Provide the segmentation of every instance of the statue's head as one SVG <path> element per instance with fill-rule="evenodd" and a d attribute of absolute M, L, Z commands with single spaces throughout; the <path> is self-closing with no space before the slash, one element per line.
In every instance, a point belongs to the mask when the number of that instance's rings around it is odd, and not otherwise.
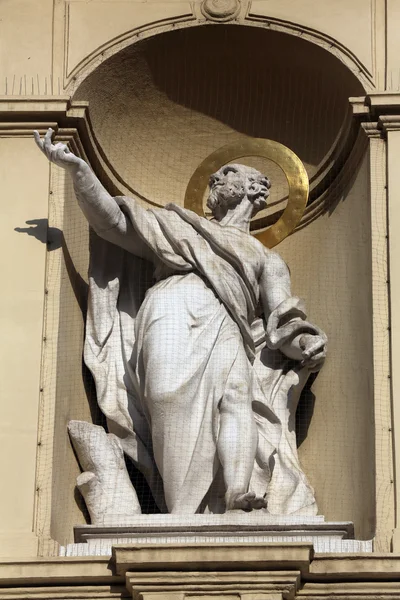
<path fill-rule="evenodd" d="M 267 201 L 271 184 L 268 178 L 255 169 L 241 164 L 230 164 L 223 167 L 210 177 L 210 192 L 207 205 L 217 220 L 221 220 L 228 210 L 234 208 L 246 197 L 253 203 L 253 216 L 258 212 L 267 206 Z"/>

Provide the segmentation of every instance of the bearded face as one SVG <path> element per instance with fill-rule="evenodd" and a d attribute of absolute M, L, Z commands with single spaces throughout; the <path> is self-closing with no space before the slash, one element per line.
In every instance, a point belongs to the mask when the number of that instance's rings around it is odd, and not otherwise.
<path fill-rule="evenodd" d="M 206 205 L 212 210 L 214 216 L 217 220 L 221 220 L 228 210 L 232 209 L 240 203 L 245 196 L 253 203 L 254 207 L 253 215 L 265 208 L 267 204 L 266 200 L 269 195 L 269 189 L 271 185 L 268 179 L 258 171 L 250 167 L 236 164 L 232 164 L 224 167 L 211 176 L 210 181 L 210 194 Z"/>

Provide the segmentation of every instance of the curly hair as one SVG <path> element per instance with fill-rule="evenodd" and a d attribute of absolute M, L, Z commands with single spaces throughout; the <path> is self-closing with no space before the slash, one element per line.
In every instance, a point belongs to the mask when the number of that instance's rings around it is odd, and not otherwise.
<path fill-rule="evenodd" d="M 229 195 L 236 198 L 240 202 L 245 194 L 253 202 L 254 208 L 254 214 L 268 206 L 265 197 L 260 193 L 261 189 L 270 188 L 271 184 L 267 177 L 254 168 L 239 164 L 230 164 L 223 167 L 211 176 L 209 181 L 210 193 L 207 202 L 207 207 L 215 214 L 221 206 L 227 203 L 227 198 L 226 189 L 229 185 Z M 228 181 L 228 172 L 237 173 L 239 176 L 235 182 Z"/>

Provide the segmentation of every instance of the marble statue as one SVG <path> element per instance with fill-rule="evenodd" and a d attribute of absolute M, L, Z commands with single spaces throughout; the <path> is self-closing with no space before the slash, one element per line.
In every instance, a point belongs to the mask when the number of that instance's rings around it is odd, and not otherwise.
<path fill-rule="evenodd" d="M 77 199 L 94 233 L 91 240 L 90 290 L 84 358 L 95 379 L 98 403 L 107 420 L 110 439 L 103 436 L 104 453 L 124 452 L 144 475 L 161 512 L 184 514 L 259 509 L 271 514 L 316 515 L 317 509 L 313 490 L 301 468 L 297 453 L 294 422 L 299 395 L 310 374 L 319 370 L 325 361 L 327 336 L 307 320 L 304 303 L 291 293 L 289 269 L 281 258 L 250 235 L 250 219 L 266 206 L 270 185 L 269 179 L 254 169 L 238 164 L 228 164 L 211 177 L 208 204 L 214 218 L 209 220 L 171 202 L 162 209 L 144 209 L 136 199 L 110 196 L 87 164 L 62 143 L 52 144 L 50 128 L 43 139 L 35 132 L 36 143 L 51 162 L 69 171 Z M 71 436 L 85 471 L 81 488 L 92 480 L 93 451 L 88 461 L 84 441 L 77 439 L 77 424 L 73 423 Z M 93 505 L 108 486 L 114 494 L 119 484 L 103 472 L 118 463 L 98 460 L 96 478 L 115 482 L 96 487 L 88 502 Z M 103 516 L 118 513 L 118 499 L 103 512 Z M 132 515 L 140 510 L 132 499 Z"/>

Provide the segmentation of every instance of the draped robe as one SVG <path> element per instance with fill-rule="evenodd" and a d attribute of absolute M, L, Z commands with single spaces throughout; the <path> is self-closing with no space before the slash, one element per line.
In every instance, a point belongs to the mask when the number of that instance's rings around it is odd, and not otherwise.
<path fill-rule="evenodd" d="M 120 438 L 125 452 L 147 478 L 154 497 L 161 510 L 174 513 L 223 512 L 223 487 L 217 451 L 220 402 L 241 390 L 251 404 L 258 431 L 258 443 L 250 489 L 268 499 L 267 511 L 273 514 L 317 514 L 314 492 L 300 466 L 297 454 L 294 421 L 299 395 L 309 375 L 308 369 L 289 359 L 279 350 L 286 341 L 303 332 L 321 334 L 319 328 L 307 322 L 302 301 L 291 296 L 264 315 L 259 314 L 259 274 L 269 252 L 252 237 L 232 227 L 225 227 L 172 204 L 160 210 L 145 210 L 129 198 L 121 197 L 115 199 L 123 212 L 133 235 L 139 235 L 156 257 L 156 268 L 129 252 L 129 238 L 119 239 L 112 227 L 93 236 L 91 242 L 90 287 L 84 358 L 95 379 L 98 404 L 107 418 L 109 430 Z"/>

